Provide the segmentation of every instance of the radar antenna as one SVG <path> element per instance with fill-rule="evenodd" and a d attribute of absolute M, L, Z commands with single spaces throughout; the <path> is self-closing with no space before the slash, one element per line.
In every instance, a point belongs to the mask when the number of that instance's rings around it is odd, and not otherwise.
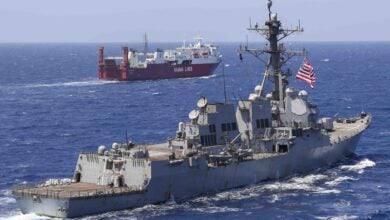
<path fill-rule="evenodd" d="M 272 11 L 271 13 L 272 2 L 273 1 L 269 0 L 268 1 L 267 5 L 269 14 L 269 19 L 271 19 L 271 17 Z"/>

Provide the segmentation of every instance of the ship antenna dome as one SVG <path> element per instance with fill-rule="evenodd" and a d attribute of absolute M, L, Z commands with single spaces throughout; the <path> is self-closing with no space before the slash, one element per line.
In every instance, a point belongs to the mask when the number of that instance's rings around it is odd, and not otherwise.
<path fill-rule="evenodd" d="M 276 13 L 272 13 L 271 16 L 271 20 L 276 21 L 277 19 L 277 14 Z"/>

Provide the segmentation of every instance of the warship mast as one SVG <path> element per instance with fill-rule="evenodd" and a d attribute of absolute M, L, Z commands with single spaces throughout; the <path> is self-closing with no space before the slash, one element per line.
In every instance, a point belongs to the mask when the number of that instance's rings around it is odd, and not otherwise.
<path fill-rule="evenodd" d="M 285 111 L 284 100 L 286 85 L 287 87 L 288 83 L 287 77 L 291 76 L 289 69 L 286 73 L 282 71 L 282 66 L 289 60 L 296 55 L 303 55 L 306 51 L 287 51 L 282 43 L 279 43 L 281 40 L 296 32 L 303 32 L 303 28 L 301 28 L 299 24 L 295 29 L 283 29 L 281 23 L 278 19 L 276 13 L 272 13 L 271 9 L 272 7 L 272 1 L 268 0 L 267 7 L 268 5 L 268 19 L 265 23 L 265 27 L 261 27 L 256 23 L 253 28 L 251 23 L 250 26 L 247 30 L 249 31 L 256 32 L 263 36 L 269 43 L 266 48 L 260 49 L 251 49 L 246 46 L 244 52 L 246 52 L 253 55 L 261 60 L 260 56 L 264 54 L 269 54 L 269 59 L 267 63 L 262 60 L 266 65 L 265 77 L 271 76 L 274 86 L 272 93 L 272 100 L 278 102 L 279 113 L 283 113 Z"/>

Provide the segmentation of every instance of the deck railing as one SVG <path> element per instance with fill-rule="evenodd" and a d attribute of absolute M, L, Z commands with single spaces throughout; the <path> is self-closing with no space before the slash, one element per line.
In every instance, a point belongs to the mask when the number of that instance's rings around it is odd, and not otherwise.
<path fill-rule="evenodd" d="M 84 198 L 91 197 L 106 196 L 110 196 L 118 194 L 132 194 L 141 193 L 146 190 L 142 187 L 138 187 L 134 186 L 128 187 L 116 187 L 99 189 L 79 190 L 69 190 L 55 189 L 50 189 L 50 187 L 35 187 L 21 186 L 13 189 L 12 192 L 15 195 L 20 196 L 24 196 L 28 195 L 35 196 L 51 198 Z"/>

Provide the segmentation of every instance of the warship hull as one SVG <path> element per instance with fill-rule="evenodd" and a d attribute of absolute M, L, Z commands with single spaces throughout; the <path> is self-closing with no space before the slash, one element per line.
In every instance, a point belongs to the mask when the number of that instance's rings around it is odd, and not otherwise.
<path fill-rule="evenodd" d="M 179 202 L 202 195 L 214 194 L 224 190 L 241 187 L 267 180 L 282 178 L 294 174 L 307 172 L 314 169 L 330 165 L 338 161 L 341 161 L 353 154 L 360 138 L 361 133 L 359 133 L 336 144 L 321 145 L 327 140 L 322 140 L 312 143 L 296 143 L 289 153 L 281 154 L 262 154 L 256 159 L 231 164 L 224 166 L 212 167 L 208 166 L 205 157 L 191 158 L 187 158 L 181 163 L 173 166 L 165 161 L 158 161 L 150 163 L 153 171 L 153 176 L 144 191 L 136 193 L 126 194 L 115 194 L 99 195 L 69 198 L 62 198 L 59 196 L 39 196 L 38 199 L 30 194 L 20 194 L 16 197 L 22 212 L 54 217 L 71 218 L 119 210 L 135 208 L 149 204 L 158 204 L 173 198 Z"/>

